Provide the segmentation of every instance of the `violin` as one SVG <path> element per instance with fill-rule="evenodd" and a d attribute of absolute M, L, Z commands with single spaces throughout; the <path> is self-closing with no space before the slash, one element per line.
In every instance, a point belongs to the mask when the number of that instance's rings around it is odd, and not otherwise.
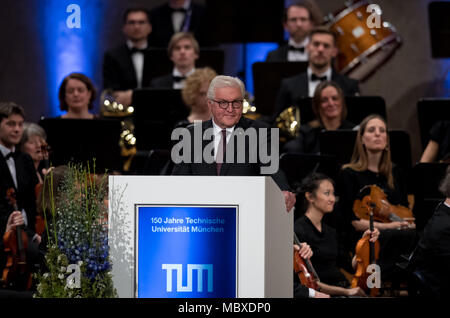
<path fill-rule="evenodd" d="M 357 266 L 356 271 L 353 277 L 351 285 L 352 288 L 360 287 L 362 289 L 367 292 L 370 288 L 370 296 L 374 297 L 378 295 L 378 288 L 375 287 L 369 288 L 367 284 L 368 279 L 370 274 L 367 270 L 368 266 L 372 264 L 375 264 L 378 259 L 380 247 L 378 239 L 376 242 L 370 242 L 370 236 L 365 236 L 359 240 L 356 246 L 355 251 Z M 375 204 L 370 202 L 368 205 L 369 215 L 370 231 L 374 231 L 373 220 L 373 212 Z M 375 286 L 375 282 L 372 280 L 372 286 Z"/>
<path fill-rule="evenodd" d="M 32 280 L 32 275 L 26 260 L 26 252 L 28 245 L 28 238 L 26 233 L 21 226 L 17 226 L 13 229 L 7 231 L 3 237 L 3 240 L 7 257 L 6 265 L 3 271 L 2 280 L 5 287 L 21 290 L 28 290 L 31 288 Z M 14 211 L 19 211 L 15 197 L 15 192 L 13 188 L 7 189 L 7 197 Z"/>
<path fill-rule="evenodd" d="M 362 192 L 369 188 L 370 194 L 363 197 L 363 200 L 356 199 L 353 206 L 353 211 L 358 218 L 368 220 L 370 212 L 368 211 L 373 211 L 373 220 L 385 223 L 396 221 L 402 222 L 403 221 L 408 221 L 411 227 L 415 219 L 412 212 L 409 208 L 399 205 L 392 205 L 387 199 L 387 195 L 377 185 L 369 185 L 362 188 L 359 192 Z M 369 208 L 370 203 L 374 204 L 373 209 Z"/>
<path fill-rule="evenodd" d="M 320 281 L 317 274 L 314 269 L 310 261 L 311 260 L 306 260 L 301 257 L 298 251 L 294 251 L 294 271 L 298 276 L 300 280 L 301 284 L 309 288 L 316 290 L 318 289 L 318 282 Z M 302 246 L 297 236 L 294 231 L 294 243 L 299 246 Z"/>

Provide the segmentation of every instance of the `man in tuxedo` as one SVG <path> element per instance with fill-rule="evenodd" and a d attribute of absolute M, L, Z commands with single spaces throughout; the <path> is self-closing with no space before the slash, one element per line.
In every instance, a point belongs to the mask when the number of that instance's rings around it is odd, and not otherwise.
<path fill-rule="evenodd" d="M 318 8 L 310 1 L 298 1 L 291 4 L 285 8 L 283 18 L 283 26 L 285 30 L 289 35 L 288 43 L 281 46 L 277 49 L 269 52 L 266 59 L 267 62 L 283 62 L 288 61 L 292 62 L 301 61 L 308 61 L 308 55 L 306 47 L 309 42 L 309 34 L 314 27 L 321 24 L 321 15 L 318 11 Z"/>
<path fill-rule="evenodd" d="M 118 102 L 127 106 L 131 104 L 133 88 L 148 87 L 150 84 L 149 70 L 150 66 L 148 59 L 148 43 L 147 38 L 152 30 L 147 10 L 138 8 L 127 9 L 124 15 L 124 21 L 123 32 L 127 38 L 125 43 L 105 53 L 103 67 L 103 81 L 104 89 L 109 89 L 113 91 L 113 95 Z"/>
<path fill-rule="evenodd" d="M 186 78 L 195 72 L 195 63 L 199 56 L 200 52 L 200 48 L 198 42 L 192 34 L 188 32 L 180 32 L 173 35 L 168 46 L 168 54 L 174 65 L 172 73 L 155 78 L 152 80 L 150 86 L 156 88 L 165 88 L 182 89 L 184 86 Z"/>
<path fill-rule="evenodd" d="M 23 133 L 24 112 L 22 107 L 12 102 L 0 103 L 0 233 L 2 238 L 6 231 L 14 228 L 18 225 L 23 225 L 28 237 L 29 247 L 29 251 L 37 252 L 37 247 L 41 240 L 41 237 L 35 233 L 36 202 L 35 191 L 35 187 L 38 182 L 36 171 L 33 164 L 32 158 L 27 154 L 20 152 L 16 148 L 20 141 Z M 3 239 L 0 242 L 0 270 L 5 266 L 5 259 Z M 15 210 L 10 198 L 11 197 L 16 200 L 18 209 Z M 7 196 L 10 191 L 12 196 Z"/>
<path fill-rule="evenodd" d="M 315 89 L 320 82 L 326 80 L 335 82 L 340 86 L 343 91 L 345 96 L 359 95 L 359 86 L 357 81 L 349 78 L 344 75 L 338 73 L 332 66 L 333 58 L 337 56 L 338 50 L 336 46 L 336 35 L 331 31 L 324 27 L 318 27 L 311 31 L 310 36 L 310 41 L 307 46 L 307 50 L 309 57 L 307 71 L 301 74 L 290 77 L 282 80 L 277 97 L 273 119 L 274 119 L 285 109 L 296 104 L 301 98 L 313 96 Z"/>
<path fill-rule="evenodd" d="M 243 83 L 237 78 L 226 76 L 216 76 L 211 82 L 207 93 L 208 105 L 212 115 L 212 119 L 184 128 L 187 132 L 186 137 L 190 139 L 190 144 L 195 145 L 187 152 L 191 155 L 182 154 L 181 157 L 175 158 L 180 154 L 176 144 L 172 150 L 172 159 L 175 164 L 172 175 L 210 175 L 233 176 L 255 176 L 269 174 L 277 184 L 283 192 L 287 210 L 291 210 L 295 203 L 295 195 L 289 191 L 289 186 L 285 177 L 281 170 L 278 170 L 278 161 L 279 157 L 277 149 L 278 139 L 271 142 L 270 128 L 267 124 L 249 119 L 242 116 L 245 88 Z M 200 150 L 195 147 L 196 135 L 200 136 L 202 146 Z M 260 154 L 264 152 L 276 157 L 269 161 Z M 245 142 L 240 144 L 236 140 L 240 137 L 245 138 Z M 255 132 L 254 136 L 257 140 L 253 140 L 250 136 L 252 131 Z M 211 133 L 210 139 L 201 137 Z M 181 143 L 185 142 L 184 137 Z M 200 134 L 196 133 L 200 130 Z"/>
<path fill-rule="evenodd" d="M 149 44 L 156 47 L 167 47 L 172 36 L 178 32 L 188 32 L 192 33 L 202 46 L 212 45 L 207 39 L 207 30 L 205 10 L 204 6 L 199 4 L 194 3 L 190 0 L 168 0 L 167 2 L 151 10 L 150 11 L 150 18 L 152 22 L 153 31 L 149 36 Z"/>

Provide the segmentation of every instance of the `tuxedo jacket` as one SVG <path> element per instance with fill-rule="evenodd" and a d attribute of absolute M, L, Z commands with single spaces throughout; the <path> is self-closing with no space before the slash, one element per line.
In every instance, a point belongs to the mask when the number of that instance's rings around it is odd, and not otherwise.
<path fill-rule="evenodd" d="M 249 159 L 250 157 L 250 151 L 257 151 L 256 155 L 260 150 L 256 147 L 251 147 L 247 139 L 245 146 L 245 161 L 242 163 L 238 163 L 236 150 L 235 152 L 234 163 L 230 163 L 224 162 L 221 168 L 220 175 L 227 176 L 257 176 L 261 175 L 261 167 L 270 165 L 268 164 L 263 164 L 258 156 L 257 157 L 256 163 L 251 163 Z M 213 176 L 217 175 L 216 162 L 208 163 L 202 158 L 200 163 L 194 163 L 194 157 L 198 158 L 198 154 L 194 154 L 193 148 L 194 142 L 194 124 L 188 127 L 191 134 L 191 150 L 190 163 L 175 163 L 172 173 L 174 175 L 192 175 Z M 241 118 L 234 128 L 242 128 L 244 131 L 249 128 L 255 128 L 258 132 L 260 128 L 267 128 L 267 131 L 270 133 L 270 126 L 262 122 L 252 120 L 241 116 Z M 289 185 L 285 176 L 281 170 L 279 170 L 271 176 L 280 189 L 289 191 Z M 212 120 L 202 122 L 202 136 L 206 129 L 213 128 Z M 202 153 L 206 146 L 213 141 L 211 140 L 202 140 Z M 227 143 L 227 153 L 234 149 L 230 149 L 230 142 Z M 258 142 L 251 145 L 254 146 L 259 145 L 260 136 L 258 135 Z M 270 134 L 267 142 L 267 147 L 270 147 Z M 273 142 L 279 142 L 277 140 Z"/>
<path fill-rule="evenodd" d="M 150 87 L 155 88 L 173 88 L 174 82 L 172 74 L 171 73 L 169 74 L 154 78 L 151 82 L 150 85 Z"/>
<path fill-rule="evenodd" d="M 289 45 L 285 44 L 276 49 L 269 52 L 268 53 L 266 58 L 266 62 L 285 62 L 289 60 L 287 60 L 288 50 L 288 46 Z"/>
<path fill-rule="evenodd" d="M 167 2 L 164 4 L 153 9 L 149 13 L 152 27 L 152 31 L 148 38 L 150 45 L 157 47 L 162 47 L 166 48 L 174 32 L 172 21 L 172 12 Z M 191 8 L 192 12 L 189 25 L 188 32 L 192 32 L 201 47 L 215 44 L 208 39 L 207 32 L 208 28 L 206 24 L 206 20 L 205 9 L 203 5 L 198 4 L 191 2 Z"/>
<path fill-rule="evenodd" d="M 301 98 L 308 97 L 309 85 L 307 72 L 305 72 L 282 80 L 276 101 L 274 118 L 280 114 L 283 110 L 293 105 L 296 105 Z M 331 80 L 337 83 L 342 89 L 345 96 L 353 96 L 359 93 L 359 86 L 357 80 L 351 79 L 346 76 L 339 73 L 333 69 L 332 72 Z"/>
<path fill-rule="evenodd" d="M 25 209 L 27 216 L 28 226 L 24 228 L 31 239 L 35 233 L 36 204 L 35 187 L 39 181 L 31 157 L 27 154 L 20 152 L 18 152 L 14 160 L 15 164 L 18 187 L 16 188 L 12 177 L 4 157 L 0 153 L 0 232 L 2 237 L 5 232 L 8 218 L 13 211 L 13 207 L 7 197 L 7 190 L 11 188 L 15 190 L 16 199 L 19 210 Z M 3 240 L 0 241 L 0 254 L 2 254 L 4 250 L 3 245 Z M 4 264 L 2 263 L 0 267 Z"/>
<path fill-rule="evenodd" d="M 131 52 L 125 43 L 115 48 L 106 52 L 104 56 L 103 67 L 103 86 L 105 89 L 120 90 L 125 90 L 137 88 L 137 81 L 135 69 L 131 57 Z M 150 72 L 151 66 L 150 62 L 147 58 L 148 48 L 144 53 L 144 61 L 142 83 L 142 87 L 148 87 L 150 84 L 151 76 Z"/>

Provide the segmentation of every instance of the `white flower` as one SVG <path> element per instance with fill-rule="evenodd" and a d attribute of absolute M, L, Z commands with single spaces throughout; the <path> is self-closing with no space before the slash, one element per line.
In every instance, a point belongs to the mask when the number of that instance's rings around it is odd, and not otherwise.
<path fill-rule="evenodd" d="M 43 274 L 43 278 L 45 278 L 45 279 L 49 277 L 50 275 L 48 272 Z"/>
<path fill-rule="evenodd" d="M 60 270 L 61 272 L 65 273 L 67 271 L 66 267 L 62 266 Z"/>
<path fill-rule="evenodd" d="M 79 260 L 77 264 L 80 266 L 82 266 L 83 262 L 83 261 L 80 260 L 80 262 Z"/>
<path fill-rule="evenodd" d="M 63 274 L 59 274 L 58 277 L 58 278 L 62 280 L 63 278 L 64 280 L 64 275 Z"/>

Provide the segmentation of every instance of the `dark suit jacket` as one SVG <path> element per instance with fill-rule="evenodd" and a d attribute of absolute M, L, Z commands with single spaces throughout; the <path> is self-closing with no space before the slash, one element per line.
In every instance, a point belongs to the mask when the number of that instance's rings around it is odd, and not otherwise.
<path fill-rule="evenodd" d="M 155 88 L 173 88 L 173 86 L 174 82 L 173 77 L 171 73 L 169 74 L 154 78 L 151 82 L 150 85 L 150 87 Z"/>
<path fill-rule="evenodd" d="M 136 74 L 132 60 L 130 51 L 125 43 L 105 53 L 103 64 L 103 86 L 105 89 L 120 90 L 124 90 L 137 88 L 137 83 Z M 150 84 L 150 70 L 151 66 L 149 61 L 146 58 L 146 53 L 144 53 L 144 62 L 142 83 L 142 87 L 148 87 Z"/>
<path fill-rule="evenodd" d="M 287 61 L 288 50 L 288 46 L 289 45 L 285 44 L 276 49 L 269 52 L 268 53 L 266 58 L 266 62 L 283 62 Z"/>
<path fill-rule="evenodd" d="M 277 97 L 274 118 L 280 114 L 285 109 L 297 103 L 301 98 L 308 97 L 308 89 L 309 91 L 307 72 L 287 78 L 282 80 Z M 358 81 L 349 78 L 344 75 L 340 74 L 333 69 L 331 79 L 337 83 L 342 89 L 345 96 L 352 96 L 359 93 L 359 88 Z"/>
<path fill-rule="evenodd" d="M 249 156 L 249 151 L 260 151 L 256 148 L 251 148 L 247 140 L 245 144 L 245 150 L 246 154 L 244 163 L 237 163 L 237 155 L 235 150 L 235 163 L 223 163 L 221 170 L 220 175 L 231 176 L 256 176 L 261 175 L 261 167 L 264 166 L 257 155 L 257 163 L 250 163 Z M 172 174 L 175 175 L 195 175 L 212 176 L 217 175 L 215 162 L 211 163 L 207 163 L 202 159 L 202 163 L 194 163 L 193 157 L 194 159 L 193 147 L 191 147 L 192 151 L 191 158 L 191 163 L 183 163 L 175 164 Z M 235 129 L 240 128 L 244 129 L 253 128 L 259 131 L 259 128 L 270 128 L 270 126 L 262 122 L 242 117 L 235 127 Z M 289 185 L 285 176 L 281 170 L 279 170 L 271 176 L 281 190 L 285 190 L 289 191 Z M 202 122 L 202 135 L 205 130 L 209 128 L 213 128 L 212 120 Z M 188 127 L 191 133 L 192 139 L 191 145 L 194 145 L 193 141 L 194 135 L 194 125 Z M 203 140 L 202 153 L 203 149 L 213 140 Z M 267 142 L 270 148 L 270 135 Z M 259 135 L 257 144 L 255 145 L 259 145 Z M 227 153 L 232 150 L 227 149 Z M 270 133 L 270 129 L 267 131 Z M 230 143 L 226 146 L 228 147 Z"/>
<path fill-rule="evenodd" d="M 7 222 L 9 215 L 13 212 L 13 208 L 10 203 L 6 195 L 8 188 L 14 188 L 15 190 L 17 203 L 19 210 L 23 209 L 27 212 L 28 225 L 25 229 L 29 237 L 33 236 L 35 232 L 36 202 L 35 191 L 35 187 L 38 181 L 35 169 L 31 157 L 27 154 L 19 152 L 15 160 L 16 174 L 18 186 L 17 190 L 15 186 L 5 159 L 0 153 L 0 232 L 2 238 L 5 231 Z M 0 241 L 0 269 L 4 264 L 4 260 L 2 258 L 4 249 L 3 244 L 3 240 Z"/>
<path fill-rule="evenodd" d="M 167 2 L 164 4 L 153 9 L 149 12 L 151 24 L 152 24 L 152 31 L 149 37 L 149 45 L 166 48 L 174 32 L 172 21 L 172 12 Z M 192 13 L 188 31 L 191 32 L 202 47 L 215 44 L 208 39 L 207 32 L 208 28 L 206 22 L 205 9 L 203 5 L 192 3 L 191 4 Z"/>

